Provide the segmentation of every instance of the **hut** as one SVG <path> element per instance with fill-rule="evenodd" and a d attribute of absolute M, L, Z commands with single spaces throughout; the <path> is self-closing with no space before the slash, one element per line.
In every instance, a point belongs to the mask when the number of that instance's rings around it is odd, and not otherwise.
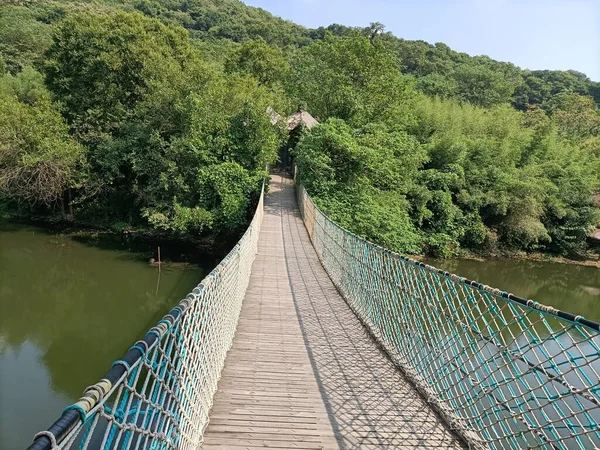
<path fill-rule="evenodd" d="M 287 129 L 289 133 L 291 133 L 296 130 L 300 127 L 309 130 L 314 126 L 319 124 L 319 122 L 307 112 L 302 109 L 300 106 L 297 111 L 293 114 L 287 118 Z"/>
<path fill-rule="evenodd" d="M 300 138 L 304 132 L 309 131 L 315 126 L 319 124 L 319 122 L 300 106 L 299 106 L 297 111 L 286 119 L 286 126 L 289 136 L 287 141 L 280 150 L 279 158 L 281 166 L 284 170 L 288 170 L 289 172 L 293 172 L 293 158 L 290 151 L 295 148 Z"/>

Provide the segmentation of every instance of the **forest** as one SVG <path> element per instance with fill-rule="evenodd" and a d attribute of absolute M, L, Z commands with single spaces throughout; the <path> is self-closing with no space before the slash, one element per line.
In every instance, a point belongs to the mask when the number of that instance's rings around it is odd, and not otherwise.
<path fill-rule="evenodd" d="M 320 122 L 291 149 L 302 182 L 321 209 L 343 226 L 372 241 L 402 253 L 450 256 L 462 253 L 541 252 L 556 255 L 585 257 L 594 248 L 591 232 L 600 226 L 600 84 L 575 71 L 527 70 L 483 56 L 471 56 L 454 51 L 445 44 L 403 40 L 386 31 L 382 23 L 359 28 L 336 25 L 310 30 L 234 0 L 28 0 L 10 0 L 0 7 L 0 215 L 59 218 L 118 231 L 136 230 L 185 238 L 240 233 L 247 224 L 269 164 L 276 162 L 279 149 L 289 143 L 284 125 L 273 125 L 266 111 L 270 107 L 284 117 L 302 106 Z"/>

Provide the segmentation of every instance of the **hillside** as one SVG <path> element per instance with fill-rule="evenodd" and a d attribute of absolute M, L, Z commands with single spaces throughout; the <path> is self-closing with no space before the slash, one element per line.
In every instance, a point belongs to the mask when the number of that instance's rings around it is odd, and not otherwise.
<path fill-rule="evenodd" d="M 413 75 L 417 80 L 416 87 L 426 94 L 458 99 L 483 106 L 488 106 L 508 102 L 518 109 L 525 110 L 531 105 L 539 105 L 548 110 L 553 108 L 552 98 L 563 93 L 573 93 L 593 97 L 596 103 L 600 103 L 600 82 L 593 82 L 584 74 L 576 71 L 522 70 L 511 63 L 499 62 L 485 56 L 472 56 L 454 51 L 443 43 L 430 44 L 424 41 L 409 41 L 385 32 L 383 36 L 398 57 L 403 73 Z M 337 36 L 348 36 L 358 33 L 367 36 L 382 31 L 381 24 L 363 28 L 354 28 L 336 24 L 325 28 L 309 29 L 274 16 L 265 10 L 249 6 L 238 0 L 95 0 L 87 1 L 65 0 L 9 0 L 8 4 L 25 6 L 32 12 L 35 19 L 44 23 L 49 23 L 63 16 L 66 11 L 81 10 L 102 10 L 117 8 L 130 11 L 137 10 L 150 17 L 157 18 L 167 24 L 181 25 L 189 31 L 192 38 L 204 41 L 224 40 L 239 44 L 252 39 L 262 38 L 270 45 L 284 48 L 305 46 L 330 34 Z M 11 51 L 4 49 L 4 58 Z"/>
<path fill-rule="evenodd" d="M 326 28 L 308 29 L 236 0 L 50 0 L 12 0 L 0 8 L 0 118 L 6 125 L 0 132 L 0 209 L 89 221 L 118 231 L 133 228 L 183 237 L 239 232 L 245 225 L 267 164 L 275 161 L 281 146 L 291 147 L 304 182 L 317 203 L 338 222 L 362 236 L 401 252 L 451 255 L 465 250 L 478 253 L 537 251 L 585 257 L 591 249 L 588 236 L 600 221 L 600 212 L 594 199 L 600 189 L 600 85 L 575 71 L 524 71 L 512 64 L 453 51 L 446 44 L 404 40 L 385 31 L 381 23 L 358 29 L 335 24 Z M 292 113 L 301 104 L 323 124 L 287 143 L 284 133 L 273 127 L 263 111 L 272 106 L 282 115 Z"/>

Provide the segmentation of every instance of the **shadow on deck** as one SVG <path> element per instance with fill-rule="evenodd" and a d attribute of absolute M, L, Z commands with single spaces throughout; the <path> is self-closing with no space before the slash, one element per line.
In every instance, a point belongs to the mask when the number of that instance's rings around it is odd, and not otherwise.
<path fill-rule="evenodd" d="M 211 421 L 206 433 L 204 448 L 250 449 L 255 448 L 353 449 L 388 448 L 416 449 L 429 448 L 463 448 L 464 444 L 450 430 L 380 349 L 339 294 L 318 259 L 298 211 L 293 181 L 275 174 L 265 202 L 265 218 L 262 226 L 258 252 L 233 346 L 228 356 L 211 415 Z"/>

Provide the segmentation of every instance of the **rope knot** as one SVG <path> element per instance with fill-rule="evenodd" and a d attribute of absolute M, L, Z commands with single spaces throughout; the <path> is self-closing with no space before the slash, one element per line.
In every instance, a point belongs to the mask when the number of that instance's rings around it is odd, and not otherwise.
<path fill-rule="evenodd" d="M 117 360 L 116 362 L 115 360 L 111 366 L 112 367 L 113 367 L 117 365 L 121 365 L 121 366 L 125 367 L 126 372 L 129 373 L 131 368 L 130 364 L 123 360 Z"/>
<path fill-rule="evenodd" d="M 39 438 L 43 437 L 47 437 L 50 440 L 51 444 L 51 449 L 54 450 L 59 449 L 56 438 L 52 432 L 45 430 L 47 431 L 42 431 L 37 433 L 34 437 L 34 442 Z"/>

